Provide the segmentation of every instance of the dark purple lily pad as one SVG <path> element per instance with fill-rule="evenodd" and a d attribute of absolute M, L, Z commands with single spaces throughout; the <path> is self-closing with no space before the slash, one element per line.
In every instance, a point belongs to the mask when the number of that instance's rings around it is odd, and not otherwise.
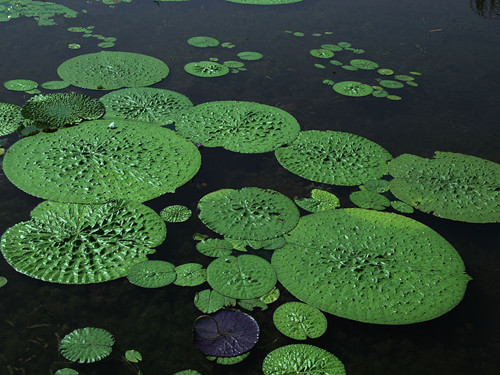
<path fill-rule="evenodd" d="M 233 357 L 244 353 L 251 349 L 255 345 L 258 340 L 259 334 L 259 326 L 255 319 L 249 315 L 238 311 L 230 310 L 221 310 L 211 315 L 203 315 L 197 318 L 194 324 L 193 331 L 193 337 L 194 345 L 206 355 L 221 357 Z"/>

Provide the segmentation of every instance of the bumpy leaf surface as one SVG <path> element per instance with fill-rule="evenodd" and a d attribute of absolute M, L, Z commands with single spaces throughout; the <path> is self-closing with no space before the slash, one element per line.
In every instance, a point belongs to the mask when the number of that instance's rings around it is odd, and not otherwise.
<path fill-rule="evenodd" d="M 74 362 L 85 363 L 89 363 L 98 361 L 106 357 L 111 353 L 114 342 L 113 336 L 107 331 L 101 328 L 87 327 L 85 328 L 75 330 L 65 336 L 59 344 L 59 349 L 62 355 L 67 359 Z"/>

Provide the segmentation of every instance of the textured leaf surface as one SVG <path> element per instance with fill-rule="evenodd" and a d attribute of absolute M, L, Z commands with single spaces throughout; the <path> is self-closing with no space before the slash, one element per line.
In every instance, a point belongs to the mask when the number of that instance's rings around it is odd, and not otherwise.
<path fill-rule="evenodd" d="M 446 152 L 436 152 L 433 159 L 428 159 L 409 154 L 400 155 L 389 164 L 389 172 L 394 178 L 391 182 L 391 191 L 397 198 L 422 211 L 440 217 L 453 220 L 477 223 L 500 222 L 500 165 L 491 161 L 468 155 Z"/>
<path fill-rule="evenodd" d="M 184 112 L 176 123 L 176 129 L 180 134 L 194 142 L 198 142 L 207 147 L 222 147 L 231 151 L 245 153 L 260 153 L 272 151 L 283 145 L 293 142 L 297 137 L 300 130 L 300 126 L 293 116 L 281 109 L 259 103 L 239 101 L 214 101 L 198 105 Z"/>
<path fill-rule="evenodd" d="M 465 272 L 463 261 L 453 247 L 437 233 L 421 223 L 400 215 L 361 209 L 338 209 L 313 214 L 303 217 L 296 228 L 286 238 L 290 244 L 273 252 L 272 263 L 278 275 L 278 280 L 298 299 L 324 311 L 341 317 L 369 323 L 384 324 L 409 324 L 433 319 L 449 311 L 461 301 L 470 278 Z"/>
<path fill-rule="evenodd" d="M 128 361 L 136 363 L 142 360 L 142 356 L 141 353 L 135 350 L 127 350 L 125 353 L 125 357 Z"/>
<path fill-rule="evenodd" d="M 177 275 L 175 271 L 175 266 L 169 262 L 157 260 L 151 260 L 136 264 L 130 268 L 127 274 L 127 277 L 130 282 L 135 285 L 146 288 L 159 288 L 171 284 L 176 279 Z"/>
<path fill-rule="evenodd" d="M 368 209 L 379 210 L 383 210 L 390 206 L 390 200 L 384 196 L 380 194 L 370 191 L 366 190 L 357 191 L 353 192 L 349 195 L 350 200 L 356 205 L 361 208 Z"/>
<path fill-rule="evenodd" d="M 296 226 L 299 218 L 299 211 L 293 202 L 286 196 L 273 190 L 248 187 L 240 190 L 228 189 L 222 189 L 208 194 L 200 199 L 198 207 L 201 211 L 199 217 L 206 226 L 217 233 L 236 239 L 257 240 L 265 240 L 277 237 L 288 232 Z"/>
<path fill-rule="evenodd" d="M 361 184 L 372 179 L 376 179 L 387 173 L 387 163 L 392 157 L 386 150 L 379 145 L 365 138 L 352 134 L 343 132 L 310 130 L 301 132 L 298 137 L 291 145 L 277 149 L 275 153 L 277 160 L 285 169 L 306 179 L 313 181 L 335 185 L 351 186 Z"/>
<path fill-rule="evenodd" d="M 186 221 L 190 218 L 192 213 L 190 209 L 185 206 L 181 205 L 173 205 L 166 207 L 160 211 L 160 215 L 165 222 L 177 223 Z"/>
<path fill-rule="evenodd" d="M 177 277 L 174 282 L 175 285 L 182 286 L 196 286 L 201 284 L 205 282 L 207 278 L 207 270 L 203 268 L 202 264 L 194 263 L 187 263 L 176 267 L 176 271 Z"/>
<path fill-rule="evenodd" d="M 201 311 L 208 314 L 213 313 L 223 308 L 225 303 L 224 296 L 217 292 L 209 289 L 206 289 L 196 293 L 194 300 L 195 306 Z"/>
<path fill-rule="evenodd" d="M 254 318 L 247 314 L 232 310 L 221 310 L 210 316 L 202 316 L 198 318 L 194 325 L 193 332 L 193 337 L 194 345 L 205 354 L 220 357 L 231 357 L 243 354 L 255 346 L 259 337 L 259 327 Z"/>
<path fill-rule="evenodd" d="M 207 268 L 207 281 L 212 288 L 225 296 L 240 299 L 246 299 L 259 298 L 272 289 L 276 283 L 276 274 L 272 266 L 265 260 L 257 256 L 244 254 L 237 257 L 231 256 L 218 258 L 211 262 Z"/>
<path fill-rule="evenodd" d="M 113 336 L 107 331 L 101 328 L 87 327 L 85 328 L 75 330 L 65 336 L 59 344 L 59 349 L 62 355 L 67 359 L 74 362 L 85 363 L 89 363 L 98 361 L 106 357 L 111 353 L 114 342 Z"/>
<path fill-rule="evenodd" d="M 288 302 L 278 307 L 273 314 L 273 321 L 277 329 L 283 334 L 291 338 L 298 340 L 305 340 L 308 338 L 317 338 L 321 336 L 326 332 L 327 326 L 327 320 L 323 313 L 317 309 L 309 305 L 298 302 Z"/>
<path fill-rule="evenodd" d="M 162 243 L 166 235 L 165 223 L 153 210 L 139 203 L 113 202 L 102 205 L 86 205 L 50 202 L 43 202 L 32 211 L 32 220 L 17 224 L 7 230 L 1 238 L 0 248 L 5 258 L 17 271 L 32 277 L 46 281 L 67 284 L 83 284 L 103 282 L 123 277 L 134 264 L 147 260 L 146 255 L 155 252 L 152 248 Z"/>
<path fill-rule="evenodd" d="M 220 239 L 208 238 L 209 239 L 202 240 L 196 244 L 196 249 L 201 253 L 207 256 L 212 257 L 218 257 L 227 256 L 232 253 L 233 245 L 229 242 L 225 240 Z"/>
<path fill-rule="evenodd" d="M 24 120 L 23 116 L 21 114 L 21 107 L 13 104 L 7 103 L 0 103 L 0 136 L 4 136 L 15 132 Z"/>
<path fill-rule="evenodd" d="M 317 212 L 329 210 L 334 209 L 340 206 L 340 202 L 338 198 L 333 194 L 324 190 L 316 189 L 311 190 L 311 198 L 295 198 L 294 200 L 297 205 L 303 209 L 310 212 Z"/>
<path fill-rule="evenodd" d="M 160 60 L 150 56 L 130 52 L 100 51 L 102 52 L 86 54 L 74 57 L 62 63 L 57 70 L 58 75 L 65 81 L 75 86 L 87 89 L 100 90 L 112 90 L 124 87 L 139 87 L 148 86 L 161 81 L 163 78 L 167 77 L 169 70 L 168 66 Z"/>
<path fill-rule="evenodd" d="M 345 369 L 343 364 L 336 356 L 325 350 L 315 346 L 303 344 L 293 344 L 277 348 L 271 352 L 265 357 L 262 368 L 264 375 L 290 375 L 294 374 L 323 375 L 345 375 Z"/>
<path fill-rule="evenodd" d="M 103 203 L 110 199 L 120 198 L 135 201 L 145 201 L 173 191 L 191 179 L 197 172 L 201 164 L 201 156 L 196 146 L 173 131 L 164 128 L 146 124 L 139 125 L 131 121 L 117 120 L 115 129 L 109 129 L 107 120 L 96 120 L 83 123 L 78 126 L 60 129 L 55 133 L 42 133 L 18 141 L 6 152 L 3 165 L 5 174 L 13 184 L 22 190 L 35 196 L 56 201 L 79 203 Z"/>

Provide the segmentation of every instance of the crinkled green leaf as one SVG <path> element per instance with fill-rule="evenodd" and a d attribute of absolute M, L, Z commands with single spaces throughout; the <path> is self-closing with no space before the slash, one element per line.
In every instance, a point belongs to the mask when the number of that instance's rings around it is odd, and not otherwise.
<path fill-rule="evenodd" d="M 317 309 L 309 305 L 299 302 L 287 302 L 287 303 L 280 305 L 275 311 L 273 315 L 273 321 L 277 329 L 284 335 L 297 340 L 305 340 L 308 338 L 317 338 L 321 336 L 326 332 L 327 326 L 327 320 L 323 313 Z"/>
<path fill-rule="evenodd" d="M 109 332 L 101 328 L 87 327 L 81 329 L 77 329 L 66 335 L 59 343 L 59 350 L 64 357 L 72 362 L 85 363 L 89 363 L 98 361 L 108 356 L 111 352 L 115 340 Z"/>
<path fill-rule="evenodd" d="M 295 203 L 300 207 L 305 210 L 311 212 L 317 212 L 334 209 L 340 206 L 340 202 L 338 198 L 333 194 L 324 190 L 316 189 L 311 190 L 311 198 L 294 198 Z"/>

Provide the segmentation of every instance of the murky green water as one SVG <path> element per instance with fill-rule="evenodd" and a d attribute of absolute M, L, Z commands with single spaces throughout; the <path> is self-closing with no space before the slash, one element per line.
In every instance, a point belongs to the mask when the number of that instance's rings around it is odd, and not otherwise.
<path fill-rule="evenodd" d="M 435 150 L 470 154 L 498 162 L 500 158 L 498 144 L 500 96 L 500 20 L 484 18 L 473 12 L 468 1 L 375 1 L 311 0 L 284 6 L 248 6 L 217 0 L 196 0 L 158 5 L 149 0 L 136 0 L 110 7 L 99 2 L 70 0 L 63 3 L 76 11 L 89 10 L 75 18 L 55 17 L 58 25 L 41 27 L 32 19 L 24 17 L 0 24 L 0 82 L 21 77 L 41 82 L 59 79 L 56 71 L 59 64 L 71 57 L 100 50 L 97 40 L 66 31 L 68 27 L 95 25 L 94 33 L 118 38 L 112 50 L 136 52 L 160 58 L 170 66 L 170 76 L 152 87 L 171 89 L 188 96 L 195 104 L 216 100 L 247 100 L 280 107 L 295 116 L 303 129 L 338 130 L 354 133 L 375 141 L 396 156 L 406 152 L 429 157 Z M 138 365 L 144 374 L 170 374 L 190 367 L 204 374 L 259 374 L 264 356 L 275 348 L 293 342 L 278 333 L 272 322 L 273 305 L 266 311 L 252 313 L 261 326 L 261 340 L 242 364 L 226 367 L 209 362 L 191 343 L 191 326 L 199 312 L 192 303 L 195 292 L 206 288 L 206 284 L 193 288 L 171 286 L 154 290 L 139 289 L 123 279 L 91 286 L 68 286 L 45 283 L 17 273 L 1 258 L 0 274 L 10 281 L 0 291 L 0 374 L 50 374 L 67 365 L 85 374 L 134 374 L 121 358 L 126 349 L 138 349 L 145 359 Z M 498 225 L 458 223 L 417 212 L 409 216 L 439 232 L 459 251 L 472 278 L 463 301 L 451 312 L 433 321 L 407 326 L 375 326 L 328 316 L 329 329 L 322 338 L 307 341 L 332 352 L 342 360 L 349 375 L 453 374 L 493 374 L 500 365 L 497 354 L 500 349 L 498 270 L 500 266 Z M 193 180 L 175 192 L 146 203 L 157 210 L 171 204 L 183 204 L 195 210 L 198 199 L 215 189 L 254 186 L 275 189 L 290 197 L 305 196 L 312 186 L 321 187 L 283 170 L 272 154 L 242 155 L 219 149 L 202 148 L 202 168 Z M 307 52 L 324 43 L 336 43 L 343 40 L 366 52 L 356 57 L 369 59 L 403 74 L 418 70 L 418 87 L 400 89 L 401 102 L 377 98 L 348 98 L 335 93 L 322 80 L 372 80 L 378 75 L 371 71 L 349 71 L 327 64 L 325 70 L 313 67 L 320 62 Z M 70 365 L 57 351 L 58 340 L 73 329 L 88 326 L 102 327 L 110 331 L 117 339 L 112 356 L 93 365 Z M 168 237 L 151 259 L 163 259 L 173 263 L 200 262 L 206 266 L 211 261 L 196 251 L 192 234 L 206 229 L 195 217 L 185 224 L 168 225 Z M 223 61 L 236 59 L 237 51 L 260 51 L 264 56 L 263 60 L 246 62 L 247 71 L 212 79 L 197 78 L 184 72 L 185 63 L 216 57 Z M 0 232 L 29 217 L 29 212 L 41 201 L 22 192 L 0 176 Z M 187 38 L 204 34 L 237 45 L 233 48 L 199 49 L 186 44 Z M 32 95 L 9 91 L 0 86 L 0 101 L 21 105 Z M 347 195 L 356 188 L 330 188 L 340 198 L 343 207 L 353 207 Z M 98 92 L 71 87 L 72 91 L 100 96 Z M 305 37 L 293 37 L 284 30 L 304 32 Z M 282 289 L 281 302 L 295 299 Z M 81 43 L 82 49 L 73 50 L 66 47 L 70 43 Z M 7 138 L 10 146 L 17 138 L 13 134 Z"/>

